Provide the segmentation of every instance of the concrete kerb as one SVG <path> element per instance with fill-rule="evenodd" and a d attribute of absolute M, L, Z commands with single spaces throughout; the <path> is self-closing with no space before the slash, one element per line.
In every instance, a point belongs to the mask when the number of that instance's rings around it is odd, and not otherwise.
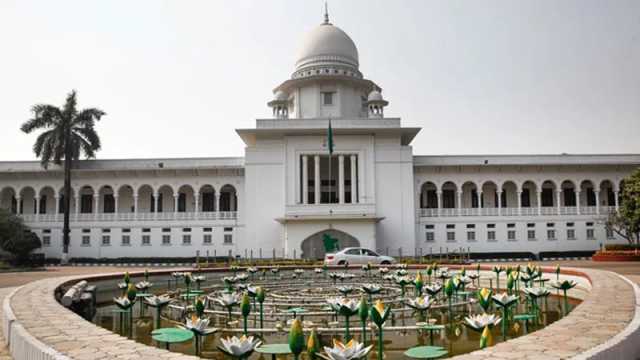
<path fill-rule="evenodd" d="M 609 359 L 632 359 L 638 357 L 640 353 L 640 287 L 623 275 L 616 274 L 623 280 L 629 284 L 633 288 L 635 297 L 635 312 L 634 317 L 627 327 L 622 331 L 604 343 L 597 346 L 579 355 L 571 358 L 575 360 L 592 359 L 604 360 Z"/>
<path fill-rule="evenodd" d="M 10 304 L 10 299 L 16 292 L 20 287 L 18 287 L 12 291 L 7 295 L 3 301 L 2 308 L 3 315 L 2 317 L 3 321 L 2 326 L 2 330 L 3 332 L 5 345 L 9 346 L 11 333 L 11 328 L 12 324 L 16 319 L 15 315 L 12 310 Z"/>

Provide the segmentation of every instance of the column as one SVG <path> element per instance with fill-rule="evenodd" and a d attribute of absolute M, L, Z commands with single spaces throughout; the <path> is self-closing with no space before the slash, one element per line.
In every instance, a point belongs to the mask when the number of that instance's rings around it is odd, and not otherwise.
<path fill-rule="evenodd" d="M 522 215 L 522 191 L 518 190 L 516 193 L 517 199 L 517 208 L 518 206 L 517 213 L 518 215 Z"/>
<path fill-rule="evenodd" d="M 320 156 L 315 154 L 314 159 L 314 200 L 315 204 L 320 204 Z"/>
<path fill-rule="evenodd" d="M 461 215 L 462 201 L 463 191 L 457 191 L 457 215 L 459 216 Z"/>
<path fill-rule="evenodd" d="M 437 202 L 437 215 L 440 216 L 442 211 L 441 212 L 442 206 L 442 191 L 438 191 L 436 192 Z"/>
<path fill-rule="evenodd" d="M 482 214 L 482 210 L 481 209 L 483 208 L 482 197 L 482 193 L 483 192 L 479 191 L 477 193 L 477 200 L 478 204 L 477 215 L 481 215 Z"/>
<path fill-rule="evenodd" d="M 134 205 L 134 218 L 138 219 L 137 218 L 138 210 L 138 195 L 136 194 L 134 194 L 133 198 L 134 202 L 133 207 Z"/>
<path fill-rule="evenodd" d="M 556 195 L 557 209 L 557 215 L 560 215 L 561 213 L 561 198 L 562 190 L 560 189 L 556 191 Z"/>
<path fill-rule="evenodd" d="M 497 205 L 498 211 L 498 215 L 501 215 L 501 211 L 502 205 L 501 206 L 502 201 L 503 191 L 497 191 L 497 200 L 498 204 Z"/>
<path fill-rule="evenodd" d="M 220 206 L 221 194 L 217 192 L 215 194 L 214 192 L 214 197 L 215 209 L 213 209 L 217 212 L 219 212 L 221 211 Z"/>
<path fill-rule="evenodd" d="M 77 220 L 80 209 L 80 194 L 76 194 L 78 195 L 75 198 L 75 214 L 76 220 Z"/>
<path fill-rule="evenodd" d="M 344 204 L 345 193 L 344 180 L 345 182 L 344 171 L 344 155 L 339 155 L 338 158 L 339 162 L 338 181 L 338 188 L 339 202 L 340 204 Z"/>
<path fill-rule="evenodd" d="M 619 191 L 614 191 L 614 195 L 615 207 L 616 213 L 619 209 Z"/>
<path fill-rule="evenodd" d="M 17 214 L 22 214 L 22 203 L 21 198 L 22 197 L 18 196 L 16 198 L 16 206 Z"/>
<path fill-rule="evenodd" d="M 35 216 L 37 222 L 39 220 L 40 208 L 40 200 L 39 196 L 35 196 L 34 198 L 35 202 Z"/>
<path fill-rule="evenodd" d="M 302 159 L 302 168 L 303 166 L 302 173 L 302 203 L 304 204 L 308 204 L 308 156 L 303 154 Z"/>
<path fill-rule="evenodd" d="M 594 192 L 596 203 L 596 214 L 600 215 L 600 198 L 599 200 L 600 194 L 600 188 L 599 190 L 598 188 L 596 192 L 594 188 Z"/>
<path fill-rule="evenodd" d="M 118 194 L 114 194 L 114 213 L 116 217 L 119 212 L 119 198 Z"/>
<path fill-rule="evenodd" d="M 356 162 L 356 155 L 351 155 L 350 158 L 350 162 L 351 184 L 351 203 L 354 204 L 358 202 L 357 193 L 357 183 Z"/>
<path fill-rule="evenodd" d="M 100 198 L 99 194 L 95 194 L 94 197 L 94 218 L 96 219 L 98 218 Z"/>
<path fill-rule="evenodd" d="M 194 213 L 196 214 L 196 218 L 199 211 L 199 201 L 200 193 L 198 192 L 197 191 L 194 195 L 194 202 L 195 200 L 194 209 Z"/>
<path fill-rule="evenodd" d="M 538 215 L 541 215 L 542 211 L 541 210 L 542 207 L 541 202 L 541 197 L 542 191 L 536 191 L 537 199 Z"/>
<path fill-rule="evenodd" d="M 575 193 L 576 203 L 576 211 L 577 215 L 579 215 L 581 214 L 580 205 L 580 192 L 579 190 L 575 190 L 574 193 Z"/>
<path fill-rule="evenodd" d="M 154 207 L 154 218 L 157 218 L 158 210 L 158 203 L 159 205 L 158 199 L 159 195 L 158 193 L 154 193 L 153 195 Z"/>
<path fill-rule="evenodd" d="M 177 193 L 173 195 L 174 197 L 174 214 L 177 214 L 178 210 L 179 200 L 179 193 Z"/>
<path fill-rule="evenodd" d="M 57 194 L 54 198 L 55 200 L 54 213 L 57 219 L 57 216 L 59 213 L 60 198 Z"/>

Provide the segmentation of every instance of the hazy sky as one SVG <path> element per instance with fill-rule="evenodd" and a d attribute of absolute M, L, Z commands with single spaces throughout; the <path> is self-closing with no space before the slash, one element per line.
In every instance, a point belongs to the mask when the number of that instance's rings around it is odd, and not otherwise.
<path fill-rule="evenodd" d="M 413 143 L 414 154 L 579 153 L 640 152 L 640 0 L 521 1 L 410 1 L 334 0 L 329 2 L 331 21 L 350 35 L 358 47 L 362 73 L 382 87 L 389 104 L 386 116 L 401 117 L 404 125 L 424 128 Z M 31 149 L 35 137 L 21 134 L 18 126 L 30 117 L 30 106 L 39 102 L 61 105 L 70 89 L 78 89 L 80 107 L 100 107 L 109 114 L 98 124 L 104 147 L 98 158 L 243 156 L 243 144 L 233 129 L 254 127 L 256 118 L 269 118 L 271 90 L 291 75 L 302 36 L 322 21 L 322 0 L 186 1 L 50 1 L 0 0 L 0 160 L 34 159 Z"/>

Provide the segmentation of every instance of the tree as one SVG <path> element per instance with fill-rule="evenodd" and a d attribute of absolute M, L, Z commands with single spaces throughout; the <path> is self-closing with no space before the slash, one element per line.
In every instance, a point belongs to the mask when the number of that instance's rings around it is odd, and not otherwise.
<path fill-rule="evenodd" d="M 81 153 L 87 158 L 95 158 L 96 152 L 100 150 L 101 146 L 99 137 L 95 129 L 95 123 L 101 119 L 106 113 L 96 108 L 90 108 L 77 111 L 76 91 L 74 90 L 67 96 L 66 101 L 61 109 L 52 105 L 40 104 L 32 107 L 33 117 L 21 126 L 21 130 L 28 134 L 36 130 L 42 130 L 33 146 L 33 151 L 40 160 L 43 167 L 47 169 L 50 163 L 61 165 L 64 160 L 63 212 L 64 216 L 63 233 L 63 261 L 66 261 L 68 254 L 70 229 L 69 225 L 71 190 L 71 171 L 74 160 L 79 160 Z"/>
<path fill-rule="evenodd" d="M 37 235 L 29 230 L 23 223 L 21 218 L 4 210 L 0 210 L 0 248 L 14 255 L 16 262 L 20 264 L 25 262 L 32 251 L 41 247 L 41 242 Z"/>
<path fill-rule="evenodd" d="M 609 229 L 625 239 L 631 244 L 635 243 L 640 245 L 640 168 L 637 168 L 631 175 L 624 179 L 620 194 L 620 203 L 618 213 L 611 213 L 608 218 L 605 225 Z"/>

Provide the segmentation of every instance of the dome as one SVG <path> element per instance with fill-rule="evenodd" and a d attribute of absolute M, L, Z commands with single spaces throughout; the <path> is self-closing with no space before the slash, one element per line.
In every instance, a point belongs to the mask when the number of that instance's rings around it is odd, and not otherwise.
<path fill-rule="evenodd" d="M 383 98 L 380 92 L 376 90 L 374 90 L 370 92 L 368 96 L 368 101 L 383 101 Z"/>
<path fill-rule="evenodd" d="M 296 62 L 296 70 L 314 66 L 334 66 L 354 68 L 357 72 L 358 66 L 358 51 L 352 39 L 341 29 L 326 22 L 317 27 L 307 34 L 299 51 Z"/>
<path fill-rule="evenodd" d="M 275 93 L 274 97 L 274 101 L 286 101 L 288 100 L 288 96 L 284 91 L 280 90 L 279 90 Z"/>

